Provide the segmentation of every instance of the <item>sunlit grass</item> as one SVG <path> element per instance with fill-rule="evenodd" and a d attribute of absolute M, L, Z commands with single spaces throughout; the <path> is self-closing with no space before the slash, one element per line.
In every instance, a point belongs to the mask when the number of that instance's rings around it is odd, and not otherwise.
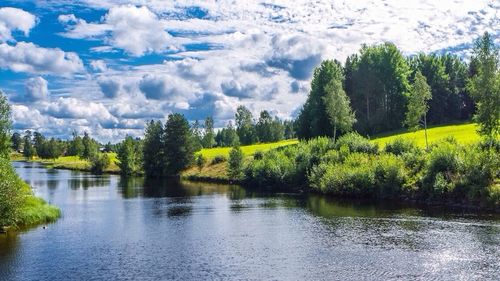
<path fill-rule="evenodd" d="M 245 156 L 250 156 L 254 154 L 258 151 L 264 152 L 274 148 L 298 143 L 299 140 L 293 139 L 291 140 L 285 140 L 277 142 L 271 143 L 256 144 L 252 145 L 244 146 L 240 146 Z M 199 152 L 206 158 L 210 160 L 219 155 L 223 156 L 227 158 L 232 147 L 217 147 L 215 148 L 207 149 L 203 149 Z"/>
<path fill-rule="evenodd" d="M 77 156 L 64 156 L 56 159 L 42 160 L 35 160 L 48 165 L 53 168 L 57 168 L 74 170 L 78 170 L 89 171 L 90 169 L 90 162 Z M 119 168 L 117 164 L 117 157 L 116 153 L 108 153 L 110 160 L 110 164 L 105 170 L 105 172 L 120 172 Z"/>
<path fill-rule="evenodd" d="M 475 124 L 460 124 L 456 125 L 446 125 L 433 127 L 427 129 L 427 132 L 429 144 L 446 138 L 452 136 L 456 139 L 458 143 L 465 144 L 475 143 L 480 140 L 480 136 L 478 135 L 477 130 L 478 126 Z M 378 144 L 382 147 L 384 147 L 386 143 L 390 142 L 399 137 L 407 139 L 411 139 L 415 141 L 417 145 L 421 147 L 425 147 L 425 137 L 424 130 L 422 129 L 415 132 L 409 132 L 396 134 L 375 138 L 372 141 Z"/>

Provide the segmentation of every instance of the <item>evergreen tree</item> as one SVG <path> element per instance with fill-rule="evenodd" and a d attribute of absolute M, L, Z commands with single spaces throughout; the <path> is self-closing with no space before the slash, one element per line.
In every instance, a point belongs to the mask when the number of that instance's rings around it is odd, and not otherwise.
<path fill-rule="evenodd" d="M 427 120 L 426 116 L 429 109 L 428 102 L 432 97 L 431 93 L 431 89 L 427 83 L 425 78 L 418 70 L 415 76 L 415 80 L 411 90 L 409 94 L 408 101 L 407 109 L 405 121 L 405 125 L 412 129 L 418 129 L 423 121 L 427 149 L 429 149 L 427 135 Z"/>
<path fill-rule="evenodd" d="M 12 149 L 17 152 L 21 150 L 22 146 L 22 142 L 23 142 L 21 135 L 17 132 L 14 132 L 11 138 Z"/>
<path fill-rule="evenodd" d="M 32 159 L 36 154 L 36 152 L 32 142 L 32 135 L 31 131 L 27 130 L 23 139 L 23 156 L 27 158 L 28 159 Z"/>
<path fill-rule="evenodd" d="M 241 105 L 237 108 L 235 116 L 236 126 L 236 131 L 238 135 L 241 144 L 246 145 L 252 144 L 258 142 L 258 138 L 254 126 L 252 113 L 245 106 Z"/>
<path fill-rule="evenodd" d="M 194 156 L 195 150 L 192 132 L 191 132 L 189 124 L 185 117 L 182 114 L 177 113 L 173 114 L 170 114 L 164 128 L 164 135 L 163 152 L 165 156 L 166 169 L 164 170 L 166 176 L 178 176 L 182 170 L 186 168 L 194 162 Z"/>
<path fill-rule="evenodd" d="M 479 133 L 487 138 L 494 139 L 500 132 L 500 76 L 498 50 L 495 46 L 493 40 L 490 35 L 486 32 L 482 37 L 476 40 L 473 52 L 474 60 L 477 64 L 476 74 L 470 80 L 468 84 L 468 88 L 476 102 L 477 109 L 473 119 L 480 125 Z"/>
<path fill-rule="evenodd" d="M 205 120 L 204 125 L 205 133 L 203 137 L 203 147 L 206 148 L 211 148 L 216 144 L 215 139 L 214 126 L 214 122 L 212 117 L 207 117 Z"/>
<path fill-rule="evenodd" d="M 87 132 L 84 132 L 84 135 L 82 139 L 83 149 L 82 157 L 85 159 L 89 159 L 89 160 L 95 157 L 99 151 L 99 146 L 97 142 L 93 139 L 91 138 Z"/>
<path fill-rule="evenodd" d="M 149 177 L 159 177 L 163 176 L 163 172 L 165 168 L 163 145 L 163 126 L 161 121 L 151 121 L 146 127 L 144 141 L 142 149 L 143 155 L 143 161 L 142 163 L 145 174 Z"/>
<path fill-rule="evenodd" d="M 195 121 L 192 126 L 192 132 L 193 134 L 195 147 L 197 151 L 203 148 L 203 136 L 202 131 L 200 127 L 200 124 L 198 120 L 195 120 Z"/>

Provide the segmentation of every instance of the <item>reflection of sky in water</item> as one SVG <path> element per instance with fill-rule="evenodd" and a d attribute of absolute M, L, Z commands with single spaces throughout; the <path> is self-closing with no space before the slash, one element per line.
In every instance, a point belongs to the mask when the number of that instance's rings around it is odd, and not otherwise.
<path fill-rule="evenodd" d="M 330 279 L 335 276 L 342 280 L 431 279 L 494 279 L 500 269 L 498 258 L 500 254 L 500 220 L 499 216 L 481 218 L 473 214 L 467 215 L 439 210 L 405 207 L 390 203 L 369 204 L 365 202 L 341 201 L 314 195 L 268 194 L 249 190 L 236 186 L 164 181 L 145 181 L 141 178 L 124 179 L 114 175 L 96 176 L 85 173 L 21 167 L 39 165 L 16 163 L 20 175 L 36 186 L 36 193 L 61 207 L 64 216 L 46 229 L 36 228 L 13 237 L 0 237 L 0 274 L 8 279 L 56 279 L 64 275 L 81 281 L 94 278 L 115 279 L 119 276 L 130 279 L 144 278 L 157 279 L 254 279 L 311 280 Z"/>

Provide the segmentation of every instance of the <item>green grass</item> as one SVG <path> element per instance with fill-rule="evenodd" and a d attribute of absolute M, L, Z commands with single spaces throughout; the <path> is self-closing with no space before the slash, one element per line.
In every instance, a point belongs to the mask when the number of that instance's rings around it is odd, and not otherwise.
<path fill-rule="evenodd" d="M 477 125 L 469 123 L 470 124 L 459 124 L 438 126 L 427 129 L 427 132 L 429 144 L 439 141 L 447 137 L 452 136 L 456 139 L 458 143 L 464 144 L 468 144 L 476 142 L 480 140 L 480 137 L 477 132 Z M 385 147 L 385 144 L 392 141 L 397 138 L 402 137 L 400 138 L 410 139 L 414 140 L 418 146 L 425 147 L 425 139 L 424 130 L 422 129 L 415 132 L 410 132 L 398 133 L 377 137 L 375 137 L 372 141 L 376 143 L 381 147 Z"/>
<path fill-rule="evenodd" d="M 54 160 L 45 160 L 35 159 L 34 161 L 40 162 L 49 166 L 50 167 L 55 168 L 75 170 L 90 171 L 90 162 L 77 156 L 64 156 L 58 158 Z M 110 158 L 110 164 L 105 170 L 105 172 L 113 173 L 117 173 L 120 171 L 117 162 L 117 157 L 116 153 L 107 153 Z"/>
<path fill-rule="evenodd" d="M 20 209 L 19 216 L 17 221 L 17 225 L 22 226 L 32 226 L 34 225 L 52 222 L 56 220 L 60 217 L 61 213 L 57 207 L 50 205 L 42 199 L 29 194 L 30 195 L 26 195 L 24 203 Z"/>
<path fill-rule="evenodd" d="M 269 143 L 257 144 L 245 146 L 240 146 L 245 156 L 252 156 L 255 152 L 260 151 L 264 152 L 274 148 L 298 143 L 298 140 L 295 139 L 291 140 L 285 140 L 273 143 Z M 202 149 L 199 153 L 209 160 L 215 157 L 220 155 L 228 158 L 231 147 L 215 147 L 217 148 L 206 149 Z"/>

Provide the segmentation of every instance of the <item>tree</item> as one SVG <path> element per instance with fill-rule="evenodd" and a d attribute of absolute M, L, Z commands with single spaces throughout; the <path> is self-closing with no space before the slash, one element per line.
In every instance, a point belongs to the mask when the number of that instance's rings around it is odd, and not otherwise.
<path fill-rule="evenodd" d="M 10 120 L 11 113 L 11 109 L 6 96 L 0 90 L 0 158 L 8 158 L 11 145 L 10 140 L 10 132 L 12 125 L 11 118 Z"/>
<path fill-rule="evenodd" d="M 409 81 L 410 68 L 406 60 L 394 44 L 388 43 L 372 46 L 363 46 L 359 55 L 355 55 L 348 58 L 345 66 L 346 82 L 345 80 L 346 93 L 350 99 L 357 121 L 354 128 L 362 133 L 370 134 L 374 134 L 379 132 L 401 128 L 404 119 L 406 100 L 406 95 L 410 88 Z"/>
<path fill-rule="evenodd" d="M 43 150 L 43 154 L 40 155 L 41 158 L 48 159 L 56 159 L 62 155 L 63 153 L 62 143 L 54 138 L 52 138 L 48 141 L 45 141 L 42 146 L 43 147 L 42 152 Z"/>
<path fill-rule="evenodd" d="M 37 156 L 44 155 L 44 149 L 43 145 L 45 141 L 45 137 L 39 132 L 35 131 L 33 134 L 33 142 L 36 153 Z"/>
<path fill-rule="evenodd" d="M 82 139 L 83 149 L 82 158 L 87 159 L 91 159 L 98 154 L 99 150 L 99 146 L 97 142 L 93 139 L 91 138 L 87 132 L 84 132 L 84 136 Z"/>
<path fill-rule="evenodd" d="M 200 124 L 198 120 L 197 121 L 196 119 L 191 128 L 194 139 L 195 145 L 197 151 L 203 148 L 203 136 L 202 131 L 200 127 Z"/>
<path fill-rule="evenodd" d="M 98 152 L 98 153 L 92 155 L 90 159 L 91 165 L 91 172 L 95 174 L 102 174 L 106 168 L 110 165 L 110 159 L 107 153 L 102 153 Z"/>
<path fill-rule="evenodd" d="M 236 131 L 233 126 L 231 121 L 230 121 L 227 126 L 227 127 L 220 130 L 217 134 L 215 139 L 218 146 L 221 147 L 226 147 L 230 146 L 239 145 L 239 138 Z"/>
<path fill-rule="evenodd" d="M 216 141 L 215 143 L 214 123 L 212 117 L 207 117 L 205 120 L 204 125 L 205 133 L 203 137 L 203 141 L 202 143 L 204 148 L 211 148 L 215 145 Z"/>
<path fill-rule="evenodd" d="M 139 172 L 141 166 L 140 155 L 140 148 L 139 141 L 134 140 L 131 136 L 127 136 L 119 146 L 117 153 L 117 158 L 119 161 L 118 165 L 120 168 L 121 174 L 127 176 L 135 174 Z"/>
<path fill-rule="evenodd" d="M 207 161 L 205 157 L 204 158 L 201 153 L 196 156 L 196 164 L 200 172 L 201 172 L 206 163 L 206 161 Z"/>
<path fill-rule="evenodd" d="M 343 134 L 352 130 L 352 127 L 356 120 L 351 108 L 349 99 L 343 90 L 342 81 L 338 79 L 333 79 L 327 84 L 325 90 L 327 94 L 323 97 L 325 106 L 326 113 L 329 119 L 330 124 L 333 126 L 333 140 L 336 140 L 337 131 Z"/>
<path fill-rule="evenodd" d="M 241 105 L 237 108 L 235 116 L 236 126 L 236 131 L 238 135 L 240 143 L 246 145 L 257 143 L 258 139 L 253 122 L 253 117 L 251 112 L 245 106 Z"/>
<path fill-rule="evenodd" d="M 296 137 L 295 130 L 295 122 L 292 120 L 286 120 L 283 122 L 284 130 L 284 138 L 287 139 L 292 139 Z"/>
<path fill-rule="evenodd" d="M 500 78 L 498 50 L 495 46 L 493 40 L 486 31 L 483 36 L 476 40 L 473 52 L 473 58 L 477 63 L 476 74 L 470 78 L 467 86 L 473 97 L 476 102 L 477 109 L 473 119 L 480 125 L 479 133 L 489 139 L 494 139 L 500 132 Z"/>
<path fill-rule="evenodd" d="M 181 113 L 169 114 L 164 130 L 164 136 L 163 151 L 165 158 L 166 168 L 164 172 L 166 176 L 178 176 L 182 170 L 186 168 L 194 162 L 194 155 L 195 149 L 192 132 L 191 132 L 189 124 L 185 117 Z"/>
<path fill-rule="evenodd" d="M 146 127 L 144 141 L 142 150 L 143 154 L 143 159 L 142 163 L 143 169 L 147 177 L 159 177 L 163 176 L 163 172 L 165 168 L 166 163 L 164 161 L 163 138 L 163 126 L 160 120 L 155 122 L 153 120 L 148 123 Z"/>
<path fill-rule="evenodd" d="M 242 175 L 243 169 L 243 153 L 240 147 L 238 146 L 234 146 L 231 150 L 229 154 L 228 167 L 228 176 L 232 179 L 240 179 Z"/>
<path fill-rule="evenodd" d="M 260 142 L 266 143 L 267 142 L 272 142 L 273 140 L 273 131 L 272 133 L 273 127 L 273 119 L 270 114 L 267 110 L 265 110 L 260 113 L 260 115 L 259 119 L 255 127 L 256 128 L 256 132 Z"/>
<path fill-rule="evenodd" d="M 73 137 L 71 141 L 69 141 L 69 142 L 67 154 L 69 156 L 79 156 L 83 158 L 84 148 L 85 150 L 82 139 L 75 130 L 73 133 L 72 133 Z"/>
<path fill-rule="evenodd" d="M 313 79 L 311 83 L 311 90 L 304 106 L 301 111 L 297 120 L 297 136 L 301 139 L 308 139 L 320 136 L 325 136 L 332 137 L 336 136 L 337 126 L 339 126 L 341 121 L 347 120 L 348 118 L 339 119 L 337 118 L 331 118 L 338 116 L 334 113 L 335 108 L 328 108 L 334 106 L 335 99 L 340 93 L 332 93 L 333 90 L 342 91 L 343 94 L 342 83 L 344 79 L 342 67 L 338 61 L 325 60 L 319 67 L 315 69 Z M 345 129 L 344 122 L 341 127 Z"/>
<path fill-rule="evenodd" d="M 21 150 L 23 141 L 21 136 L 20 133 L 16 132 L 12 135 L 11 139 L 12 149 L 17 152 Z"/>
<path fill-rule="evenodd" d="M 32 159 L 36 154 L 36 152 L 32 142 L 32 135 L 31 131 L 27 130 L 23 139 L 23 156 L 27 158 L 28 159 Z"/>
<path fill-rule="evenodd" d="M 415 130 L 419 128 L 423 118 L 423 123 L 424 127 L 426 143 L 427 150 L 429 149 L 427 135 L 427 120 L 426 116 L 429 109 L 428 102 L 432 97 L 431 93 L 431 89 L 427 83 L 425 77 L 418 70 L 411 90 L 409 94 L 405 121 L 404 124 L 410 128 Z"/>

